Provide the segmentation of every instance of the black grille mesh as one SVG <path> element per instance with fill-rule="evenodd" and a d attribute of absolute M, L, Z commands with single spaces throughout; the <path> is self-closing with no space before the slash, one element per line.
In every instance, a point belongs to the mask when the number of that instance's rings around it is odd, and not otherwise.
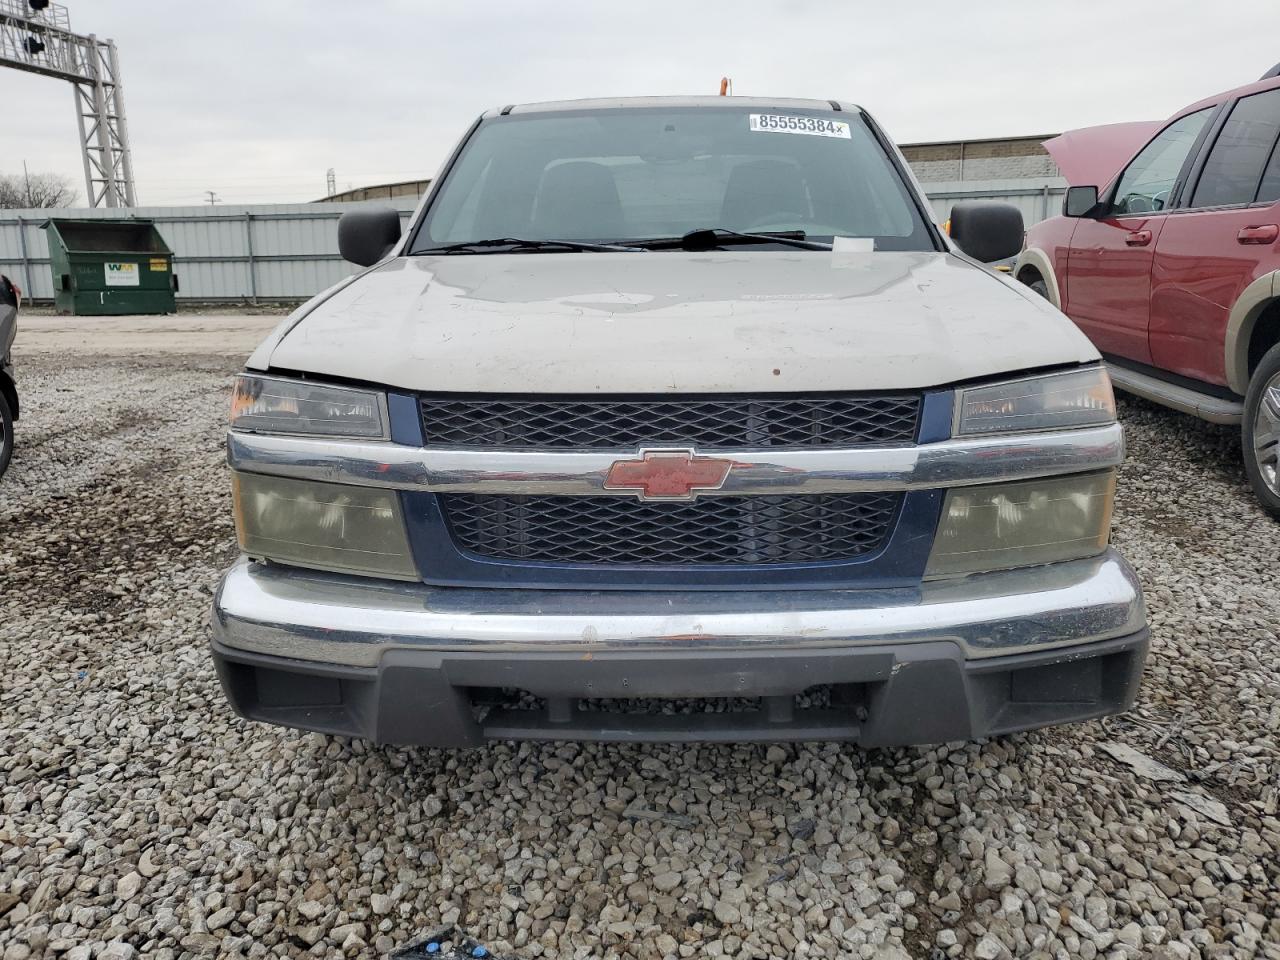
<path fill-rule="evenodd" d="M 630 448 L 658 443 L 683 443 L 705 449 L 740 447 L 790 447 L 847 446 L 914 441 L 920 404 L 920 395 L 854 395 L 819 398 L 652 398 L 508 399 L 493 397 L 474 399 L 424 398 L 420 406 L 427 444 L 528 448 Z"/>
<path fill-rule="evenodd" d="M 689 502 L 645 502 L 629 498 L 447 494 L 439 499 L 458 547 L 476 554 L 501 559 L 607 565 L 773 564 L 851 560 L 874 552 L 886 538 L 902 498 L 901 493 L 869 493 L 865 494 L 706 497 Z"/>

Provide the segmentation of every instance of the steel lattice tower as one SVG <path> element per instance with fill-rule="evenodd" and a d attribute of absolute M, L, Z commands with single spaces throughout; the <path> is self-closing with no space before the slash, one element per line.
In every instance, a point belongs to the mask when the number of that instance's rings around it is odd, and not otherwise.
<path fill-rule="evenodd" d="M 37 0 L 0 0 L 0 65 L 65 80 L 73 85 L 89 206 L 136 206 L 136 202 L 123 94 L 115 42 L 72 32 L 65 7 Z"/>

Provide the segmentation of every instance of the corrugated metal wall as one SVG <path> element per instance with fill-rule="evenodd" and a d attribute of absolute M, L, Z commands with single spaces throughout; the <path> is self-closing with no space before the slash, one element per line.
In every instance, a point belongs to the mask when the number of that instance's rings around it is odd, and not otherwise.
<path fill-rule="evenodd" d="M 337 250 L 336 223 L 343 211 L 364 207 L 362 203 L 324 204 L 179 207 L 139 207 L 128 211 L 133 217 L 152 219 L 173 252 L 181 300 L 304 300 L 357 269 L 341 259 Z M 53 298 L 53 287 L 45 232 L 40 226 L 49 218 L 118 218 L 121 210 L 100 209 L 0 210 L 0 270 L 20 284 L 29 297 L 40 300 Z M 400 209 L 403 222 L 407 222 L 417 198 L 401 198 L 380 203 Z"/>
<path fill-rule="evenodd" d="M 180 300 L 238 301 L 306 299 L 357 269 L 342 260 L 337 251 L 336 224 L 341 212 L 366 206 L 362 203 L 194 207 L 139 207 L 129 212 L 135 217 L 152 219 L 174 253 Z M 111 218 L 120 215 L 117 209 L 74 209 L 70 210 L 0 210 L 0 271 L 14 279 L 32 299 L 50 300 L 54 293 L 45 233 L 40 227 L 49 217 Z M 1028 226 L 1059 212 L 1065 182 L 1055 177 L 1040 181 L 936 182 L 925 185 L 939 222 L 945 219 L 957 199 L 985 198 L 1019 205 Z M 377 201 L 397 208 L 406 223 L 416 203 L 416 197 Z"/>
<path fill-rule="evenodd" d="M 930 182 L 923 184 L 939 223 L 949 216 L 951 206 L 959 199 L 986 199 L 1010 203 L 1018 207 L 1022 213 L 1026 227 L 1060 213 L 1066 181 L 1059 177 L 1031 180 Z"/>

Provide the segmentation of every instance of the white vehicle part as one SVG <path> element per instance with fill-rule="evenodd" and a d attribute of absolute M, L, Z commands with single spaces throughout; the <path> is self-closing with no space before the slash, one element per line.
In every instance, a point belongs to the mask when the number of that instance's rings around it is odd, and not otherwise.
<path fill-rule="evenodd" d="M 940 252 L 825 253 L 809 251 L 728 251 L 716 252 L 505 254 L 395 258 L 362 275 L 359 281 L 332 293 L 279 341 L 270 356 L 271 367 L 420 391 L 600 394 L 623 393 L 764 393 L 916 389 L 1097 360 L 1098 353 L 1073 323 L 1036 295 L 954 255 Z"/>
<path fill-rule="evenodd" d="M 1030 248 L 1022 252 L 1019 256 L 1012 272 L 1013 277 L 1019 278 L 1023 269 L 1029 267 L 1034 268 L 1044 281 L 1046 285 L 1049 300 L 1057 309 L 1062 310 L 1062 300 L 1058 283 L 1051 259 L 1045 251 L 1035 248 Z"/>
<path fill-rule="evenodd" d="M 1228 385 L 1232 391 L 1242 396 L 1247 393 L 1249 380 L 1249 346 L 1256 321 L 1280 293 L 1280 271 L 1274 271 L 1255 280 L 1245 288 L 1231 309 L 1226 332 L 1224 365 Z"/>

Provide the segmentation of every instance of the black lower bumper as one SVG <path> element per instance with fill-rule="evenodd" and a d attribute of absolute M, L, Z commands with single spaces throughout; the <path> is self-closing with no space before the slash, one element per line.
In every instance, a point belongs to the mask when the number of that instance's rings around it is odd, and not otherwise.
<path fill-rule="evenodd" d="M 1105 716 L 1126 710 L 1136 697 L 1148 644 L 1146 629 L 1126 636 L 1057 650 L 966 660 L 959 645 L 944 641 L 742 654 L 698 650 L 682 654 L 639 652 L 492 654 L 390 649 L 375 667 L 340 666 L 247 652 L 212 641 L 212 653 L 225 693 L 236 712 L 247 719 L 395 744 L 462 748 L 495 739 L 622 741 L 759 741 L 848 740 L 871 746 L 935 743 L 970 739 Z M 648 697 L 724 700 L 723 709 L 674 712 L 629 709 Z M 500 690 L 523 690 L 528 708 L 484 706 Z"/>

